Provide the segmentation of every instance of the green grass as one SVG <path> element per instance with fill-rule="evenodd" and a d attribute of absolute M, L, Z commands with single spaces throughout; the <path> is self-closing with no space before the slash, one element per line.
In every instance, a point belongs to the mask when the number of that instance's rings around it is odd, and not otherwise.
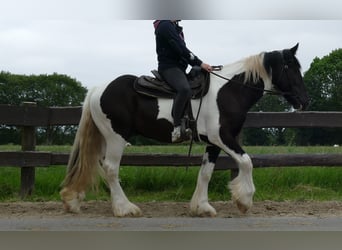
<path fill-rule="evenodd" d="M 278 201 L 293 200 L 342 200 L 342 168 L 336 168 L 313 167 L 307 168 L 299 167 L 297 168 L 285 168 L 263 169 L 258 169 L 254 171 L 254 176 L 255 184 L 258 190 L 255 197 L 256 200 L 274 200 Z"/>
<path fill-rule="evenodd" d="M 342 168 L 334 167 L 295 167 L 270 168 L 255 169 L 253 173 L 256 188 L 255 201 L 270 200 L 280 201 L 291 200 L 342 200 Z M 136 167 L 129 166 L 121 168 L 120 173 L 121 184 L 128 197 L 134 202 L 153 201 L 188 201 L 191 197 L 195 187 L 199 168 L 195 167 L 186 168 L 164 167 Z M 36 183 L 33 195 L 26 200 L 38 201 L 59 200 L 59 190 L 66 171 L 65 166 L 56 166 L 45 168 L 36 168 Z M 20 176 L 20 169 L 12 167 L 0 167 L 0 201 L 15 201 L 19 199 Z M 325 147 L 321 146 L 313 147 L 291 147 L 279 146 L 277 147 L 245 147 L 246 151 L 251 154 L 301 153 L 342 153 L 342 148 Z M 209 198 L 213 201 L 230 199 L 230 194 L 227 188 L 230 177 L 230 171 L 214 171 L 209 187 Z M 169 145 L 167 146 L 133 146 L 127 148 L 126 153 L 168 153 L 187 154 L 189 148 L 185 145 L 177 146 Z M 109 200 L 109 194 L 108 189 L 102 182 L 98 193 L 88 192 L 87 199 Z M 71 146 L 37 146 L 38 151 L 69 152 Z M 20 146 L 12 145 L 0 146 L 1 151 L 20 150 Z M 205 146 L 196 144 L 193 149 L 193 154 L 203 154 Z"/>

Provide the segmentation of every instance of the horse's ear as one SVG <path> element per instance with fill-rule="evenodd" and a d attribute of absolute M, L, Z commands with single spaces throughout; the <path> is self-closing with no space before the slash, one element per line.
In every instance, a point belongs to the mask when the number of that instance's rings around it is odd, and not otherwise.
<path fill-rule="evenodd" d="M 291 51 L 293 55 L 295 55 L 299 45 L 299 43 L 297 43 L 294 47 L 289 50 Z"/>

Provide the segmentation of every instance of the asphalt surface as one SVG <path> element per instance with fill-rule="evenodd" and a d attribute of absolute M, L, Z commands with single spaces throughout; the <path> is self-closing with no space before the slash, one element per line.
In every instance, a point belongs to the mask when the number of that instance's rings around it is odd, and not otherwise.
<path fill-rule="evenodd" d="M 0 231 L 342 231 L 342 218 L 336 217 L 319 218 L 315 217 L 280 217 L 262 218 L 258 217 L 238 218 L 153 218 L 50 218 L 28 217 L 14 218 L 0 218 Z"/>

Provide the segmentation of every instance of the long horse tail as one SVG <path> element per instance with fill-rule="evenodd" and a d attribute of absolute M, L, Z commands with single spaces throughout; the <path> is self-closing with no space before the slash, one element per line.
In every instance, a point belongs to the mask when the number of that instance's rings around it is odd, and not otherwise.
<path fill-rule="evenodd" d="M 62 199 L 66 210 L 73 212 L 79 212 L 79 203 L 84 197 L 85 190 L 91 187 L 95 187 L 98 179 L 98 173 L 102 150 L 103 140 L 104 140 L 102 135 L 95 124 L 90 111 L 90 99 L 93 91 L 89 91 L 85 99 L 81 117 L 68 163 L 66 176 L 62 184 L 63 188 L 60 193 Z"/>

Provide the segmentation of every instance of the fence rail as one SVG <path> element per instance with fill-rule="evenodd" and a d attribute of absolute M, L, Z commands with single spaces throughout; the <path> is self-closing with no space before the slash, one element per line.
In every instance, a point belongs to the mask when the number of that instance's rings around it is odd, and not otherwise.
<path fill-rule="evenodd" d="M 34 186 L 35 178 L 35 167 L 48 167 L 54 165 L 63 165 L 67 164 L 69 154 L 65 153 L 35 152 L 35 128 L 38 127 L 62 125 L 77 125 L 80 119 L 82 107 L 38 107 L 33 103 L 24 103 L 20 106 L 0 105 L 0 124 L 11 126 L 19 126 L 22 130 L 22 151 L 18 152 L 0 152 L 0 166 L 12 166 L 21 168 L 21 196 L 24 197 L 31 194 Z M 249 112 L 244 127 L 253 128 L 268 128 L 272 127 L 293 128 L 310 128 L 315 127 L 338 128 L 342 128 L 342 112 Z M 254 167 L 295 166 L 342 166 L 342 154 L 282 154 L 266 155 L 251 155 Z M 200 166 L 203 157 L 199 155 L 188 157 L 184 155 L 166 154 L 155 154 L 151 155 L 135 154 L 128 154 L 123 156 L 122 165 L 141 166 L 173 166 L 177 167 L 186 166 Z M 228 169 L 232 170 L 232 176 L 236 176 L 237 171 L 237 167 L 231 158 L 227 156 L 221 156 L 216 163 L 215 169 Z"/>
<path fill-rule="evenodd" d="M 250 155 L 253 163 L 254 168 L 274 167 L 275 166 L 279 167 L 284 166 L 290 167 L 301 166 L 325 166 L 329 167 L 340 166 L 342 165 L 342 154 L 321 154 L 317 153 L 315 154 L 260 154 Z M 69 153 L 63 153 L 41 152 L 31 151 L 27 151 L 23 152 L 0 152 L 0 166 L 19 167 L 25 168 L 32 167 L 47 167 L 57 165 L 64 165 L 68 163 Z M 194 155 L 190 156 L 175 154 L 152 154 L 148 155 L 144 154 L 127 154 L 122 157 L 121 165 L 126 166 L 140 166 L 144 167 L 153 166 L 171 166 L 176 167 L 193 166 L 197 166 L 201 165 L 202 159 L 202 155 Z M 227 156 L 220 156 L 217 161 L 215 168 L 217 170 L 233 170 L 237 169 L 237 166 L 231 157 Z"/>
<path fill-rule="evenodd" d="M 15 126 L 44 126 L 67 125 L 78 125 L 82 109 L 81 107 L 47 107 L 25 106 L 0 105 L 0 124 L 3 124 Z M 295 127 L 298 128 L 319 127 L 334 128 L 342 127 L 342 112 L 249 112 L 243 127 L 256 128 L 282 127 L 287 128 Z"/>

